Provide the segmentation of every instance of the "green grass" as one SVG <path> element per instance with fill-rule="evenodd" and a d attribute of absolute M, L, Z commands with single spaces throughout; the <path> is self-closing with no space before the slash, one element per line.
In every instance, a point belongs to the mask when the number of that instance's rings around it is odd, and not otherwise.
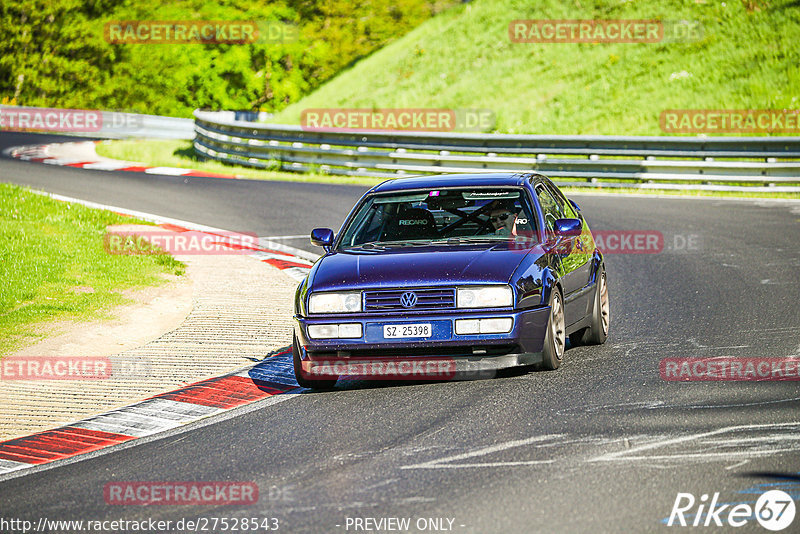
<path fill-rule="evenodd" d="M 111 158 L 145 162 L 150 165 L 187 168 L 219 173 L 230 174 L 249 179 L 340 184 L 352 184 L 370 186 L 383 182 L 385 178 L 351 177 L 320 174 L 305 174 L 289 172 L 269 171 L 234 165 L 199 158 L 194 152 L 191 141 L 175 140 L 125 140 L 123 141 L 107 141 L 96 146 L 98 154 Z M 601 191 L 605 193 L 630 194 L 628 193 L 755 198 L 781 198 L 800 199 L 800 193 L 723 192 L 680 190 L 657 190 L 630 188 L 606 188 Z M 566 187 L 563 189 L 585 192 L 595 191 L 599 188 L 579 187 Z"/>
<path fill-rule="evenodd" d="M 478 0 L 446 11 L 358 63 L 277 115 L 273 121 L 298 125 L 303 108 L 487 108 L 496 112 L 496 133 L 563 134 L 663 135 L 658 120 L 663 109 L 800 109 L 800 9 L 794 0 L 697 0 L 582 1 L 540 0 Z M 510 42 L 508 24 L 514 19 L 631 19 L 700 20 L 705 34 L 700 41 L 667 43 L 531 44 Z"/>
<path fill-rule="evenodd" d="M 164 284 L 164 273 L 182 275 L 185 266 L 167 254 L 144 256 L 107 254 L 102 246 L 106 226 L 114 224 L 150 224 L 110 212 L 58 201 L 11 184 L 0 184 L 0 355 L 42 339 L 47 322 L 62 319 L 79 320 L 106 317 L 110 307 L 129 302 L 119 291 L 126 289 Z"/>

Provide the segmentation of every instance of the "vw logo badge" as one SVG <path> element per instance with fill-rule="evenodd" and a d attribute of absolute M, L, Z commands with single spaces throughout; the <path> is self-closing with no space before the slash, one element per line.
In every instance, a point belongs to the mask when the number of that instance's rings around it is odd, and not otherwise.
<path fill-rule="evenodd" d="M 401 295 L 400 302 L 403 307 L 407 308 L 411 308 L 415 306 L 417 302 L 417 297 L 415 293 L 411 292 L 406 292 Z"/>

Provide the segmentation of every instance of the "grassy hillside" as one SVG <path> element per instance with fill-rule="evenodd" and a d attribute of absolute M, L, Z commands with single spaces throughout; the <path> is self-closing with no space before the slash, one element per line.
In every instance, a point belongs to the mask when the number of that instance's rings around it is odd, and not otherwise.
<path fill-rule="evenodd" d="M 692 2 L 673 0 L 608 1 L 594 0 L 477 0 L 442 13 L 352 67 L 278 115 L 278 122 L 299 123 L 300 111 L 306 108 L 356 107 L 363 108 L 411 107 L 491 108 L 497 119 L 495 131 L 507 133 L 661 135 L 658 119 L 662 109 L 799 109 L 800 105 L 800 6 L 795 0 L 699 0 Z M 566 43 L 512 43 L 508 35 L 508 25 L 514 19 L 648 19 L 701 21 L 705 35 L 695 42 L 570 44 Z"/>

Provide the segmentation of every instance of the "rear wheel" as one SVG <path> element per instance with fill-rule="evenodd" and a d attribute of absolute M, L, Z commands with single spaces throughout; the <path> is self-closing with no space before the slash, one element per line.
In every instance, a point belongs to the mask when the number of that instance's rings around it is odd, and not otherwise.
<path fill-rule="evenodd" d="M 302 368 L 300 356 L 300 347 L 296 335 L 293 334 L 293 343 L 292 347 L 294 372 L 296 380 L 299 386 L 304 388 L 319 389 L 331 389 L 335 386 L 337 379 L 325 379 L 309 378 Z"/>
<path fill-rule="evenodd" d="M 565 326 L 563 301 L 559 288 L 555 287 L 552 289 L 551 304 L 551 310 L 546 333 L 542 355 L 542 368 L 545 370 L 554 370 L 559 368 L 563 357 L 566 339 L 565 334 Z"/>
<path fill-rule="evenodd" d="M 584 345 L 604 344 L 608 336 L 610 321 L 610 310 L 608 289 L 605 270 L 601 270 L 598 275 L 598 279 L 597 288 L 593 305 L 592 317 L 590 326 L 570 335 L 570 340 L 573 345 L 583 344 Z"/>

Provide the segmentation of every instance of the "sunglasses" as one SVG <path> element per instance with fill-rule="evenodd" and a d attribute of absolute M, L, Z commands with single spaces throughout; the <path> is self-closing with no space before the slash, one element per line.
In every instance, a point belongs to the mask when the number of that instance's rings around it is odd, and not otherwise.
<path fill-rule="evenodd" d="M 489 219 L 492 222 L 504 221 L 508 219 L 508 217 L 512 214 L 508 213 L 506 213 L 496 216 L 490 216 Z"/>

